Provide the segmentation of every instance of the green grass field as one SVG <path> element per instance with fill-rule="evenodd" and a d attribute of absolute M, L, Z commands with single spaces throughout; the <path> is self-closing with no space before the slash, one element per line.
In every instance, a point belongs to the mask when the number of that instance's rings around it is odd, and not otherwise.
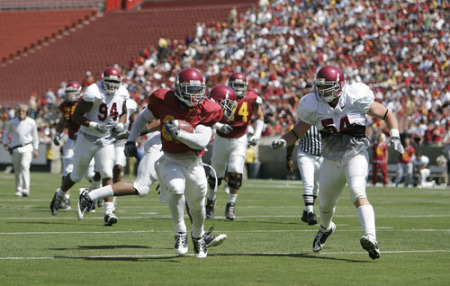
<path fill-rule="evenodd" d="M 236 207 L 236 221 L 225 221 L 224 212 L 227 196 L 220 189 L 216 209 L 216 219 L 206 221 L 206 229 L 213 225 L 216 233 L 226 233 L 228 237 L 224 244 L 210 249 L 206 259 L 194 258 L 192 243 L 189 237 L 189 255 L 182 257 L 174 255 L 172 222 L 167 205 L 160 204 L 154 191 L 144 198 L 134 196 L 118 198 L 117 214 L 120 222 L 111 227 L 103 227 L 103 208 L 89 215 L 82 221 L 77 220 L 75 211 L 77 192 L 72 195 L 72 211 L 62 211 L 54 218 L 49 211 L 49 203 L 60 180 L 59 176 L 46 173 L 32 173 L 31 197 L 14 198 L 14 175 L 0 173 L 0 285 L 236 285 L 448 285 L 450 276 L 450 189 L 368 188 L 368 194 L 376 212 L 378 239 L 382 253 L 380 260 L 372 261 L 359 244 L 359 238 L 363 235 L 354 207 L 350 201 L 348 191 L 341 196 L 334 220 L 338 230 L 331 236 L 322 252 L 316 254 L 311 251 L 312 241 L 319 226 L 309 226 L 299 221 L 303 206 L 300 182 L 267 180 L 245 180 Z M 88 186 L 85 180 L 75 188 Z"/>

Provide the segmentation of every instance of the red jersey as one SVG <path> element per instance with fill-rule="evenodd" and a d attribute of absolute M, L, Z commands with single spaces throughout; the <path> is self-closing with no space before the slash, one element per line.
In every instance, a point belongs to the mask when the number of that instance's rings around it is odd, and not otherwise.
<path fill-rule="evenodd" d="M 59 110 L 63 113 L 65 121 L 67 122 L 68 132 L 68 137 L 73 140 L 77 139 L 75 134 L 79 131 L 80 126 L 72 120 L 72 116 L 77 104 L 78 104 L 78 101 L 74 102 L 63 101 L 59 106 Z"/>
<path fill-rule="evenodd" d="M 386 161 L 386 153 L 388 149 L 387 145 L 384 143 L 381 143 L 373 145 L 373 163 L 385 163 Z"/>
<path fill-rule="evenodd" d="M 162 149 L 166 152 L 176 154 L 182 154 L 191 151 L 201 156 L 204 154 L 204 150 L 200 151 L 191 148 L 181 142 L 175 140 L 166 134 L 163 126 L 168 120 L 182 119 L 187 121 L 195 127 L 199 125 L 211 126 L 222 119 L 223 113 L 221 106 L 217 103 L 208 99 L 205 99 L 202 104 L 192 108 L 184 107 L 186 106 L 180 107 L 180 103 L 175 95 L 175 91 L 168 89 L 158 89 L 150 96 L 147 108 L 150 110 L 155 117 L 161 120 L 160 131 L 161 129 Z"/>
<path fill-rule="evenodd" d="M 222 137 L 227 138 L 238 138 L 246 134 L 247 134 L 247 128 L 251 121 L 254 112 L 253 107 L 256 102 L 258 98 L 258 94 L 255 91 L 251 90 L 246 93 L 244 97 L 240 98 L 237 98 L 237 105 L 234 116 L 231 122 L 226 120 L 225 118 L 222 119 L 222 123 L 226 123 L 233 127 L 233 130 L 229 134 L 225 134 L 217 130 L 217 134 Z"/>
<path fill-rule="evenodd" d="M 400 155 L 400 162 L 403 163 L 410 163 L 415 152 L 415 149 L 411 146 L 405 148 L 405 153 Z"/>

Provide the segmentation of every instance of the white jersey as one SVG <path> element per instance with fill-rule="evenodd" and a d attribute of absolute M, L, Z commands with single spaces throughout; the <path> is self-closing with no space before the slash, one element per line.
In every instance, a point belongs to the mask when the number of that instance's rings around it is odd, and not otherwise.
<path fill-rule="evenodd" d="M 420 169 L 421 168 L 425 167 L 426 168 L 428 166 L 429 162 L 430 161 L 428 157 L 424 155 L 421 155 L 421 157 L 419 160 L 416 155 L 412 158 L 412 162 L 416 167 Z"/>
<path fill-rule="evenodd" d="M 302 98 L 298 107 L 298 115 L 299 119 L 318 128 L 322 135 L 323 145 L 322 154 L 324 158 L 331 160 L 346 160 L 366 149 L 371 145 L 365 134 L 366 116 L 365 116 L 374 100 L 374 92 L 365 84 L 359 83 L 345 85 L 338 102 L 334 109 L 328 103 L 319 100 L 313 92 Z"/>
<path fill-rule="evenodd" d="M 111 137 L 110 129 L 119 123 L 119 118 L 122 114 L 124 112 L 123 107 L 124 102 L 130 98 L 129 92 L 127 90 L 124 86 L 120 86 L 114 96 L 108 96 L 103 90 L 101 81 L 100 81 L 87 87 L 82 97 L 84 101 L 93 103 L 92 109 L 83 115 L 89 120 L 105 124 L 110 127 L 108 133 L 100 133 L 85 126 L 79 127 L 81 132 L 97 137 Z"/>

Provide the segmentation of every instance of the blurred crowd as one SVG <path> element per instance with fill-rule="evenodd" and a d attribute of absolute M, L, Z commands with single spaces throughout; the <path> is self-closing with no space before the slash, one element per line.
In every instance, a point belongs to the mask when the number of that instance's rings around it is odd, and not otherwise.
<path fill-rule="evenodd" d="M 441 146 L 450 143 L 449 130 L 450 76 L 450 32 L 448 20 L 450 5 L 447 1 L 392 1 L 388 0 L 342 1 L 259 0 L 259 5 L 241 14 L 232 8 L 226 21 L 198 23 L 194 32 L 183 39 L 167 39 L 163 34 L 157 45 L 143 49 L 126 64 L 118 65 L 125 78 L 124 83 L 141 108 L 145 107 L 146 100 L 153 90 L 166 87 L 171 88 L 177 72 L 186 67 L 196 67 L 206 75 L 208 88 L 224 83 L 232 72 L 244 72 L 249 79 L 249 88 L 256 90 L 264 100 L 265 125 L 263 136 L 268 137 L 282 134 L 291 128 L 296 119 L 296 102 L 309 91 L 316 72 L 321 65 L 334 64 L 342 68 L 348 82 L 364 82 L 374 90 L 376 99 L 394 112 L 399 120 L 401 133 L 412 138 L 417 145 Z M 36 119 L 43 139 L 50 134 L 50 128 L 59 118 L 57 107 L 62 98 L 63 82 L 57 90 L 50 90 L 44 95 L 33 94 L 30 99 L 31 116 Z M 375 138 L 379 132 L 386 132 L 378 121 L 370 119 L 367 130 L 369 137 Z M 1 108 L 1 129 L 14 115 L 14 109 Z M 99 78 L 88 71 L 82 81 L 85 87 Z"/>

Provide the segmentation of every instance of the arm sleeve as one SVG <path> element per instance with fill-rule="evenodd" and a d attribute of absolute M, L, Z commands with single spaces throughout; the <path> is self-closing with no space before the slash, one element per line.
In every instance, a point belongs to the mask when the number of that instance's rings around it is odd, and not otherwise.
<path fill-rule="evenodd" d="M 255 137 L 259 139 L 261 135 L 263 127 L 264 127 L 264 121 L 262 120 L 256 120 L 255 127 L 254 137 Z"/>
<path fill-rule="evenodd" d="M 189 133 L 184 131 L 180 131 L 177 137 L 177 140 L 185 144 L 189 147 L 196 150 L 203 150 L 208 144 L 210 140 L 212 135 L 212 131 L 211 127 L 209 127 L 202 125 L 198 125 L 195 129 L 195 133 Z"/>
<path fill-rule="evenodd" d="M 133 123 L 131 131 L 127 141 L 136 141 L 136 140 L 139 136 L 140 132 L 144 129 L 147 122 L 154 121 L 155 117 L 151 111 L 147 108 L 145 108 L 137 117 Z"/>

